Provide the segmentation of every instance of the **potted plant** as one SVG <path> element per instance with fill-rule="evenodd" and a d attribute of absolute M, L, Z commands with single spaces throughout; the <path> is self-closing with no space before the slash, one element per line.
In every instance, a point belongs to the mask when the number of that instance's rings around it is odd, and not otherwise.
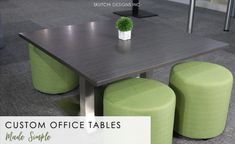
<path fill-rule="evenodd" d="M 133 27 L 133 22 L 130 18 L 126 17 L 121 17 L 117 20 L 116 25 L 117 30 L 118 28 L 118 35 L 119 39 L 123 40 L 127 40 L 131 39 L 131 31 Z"/>

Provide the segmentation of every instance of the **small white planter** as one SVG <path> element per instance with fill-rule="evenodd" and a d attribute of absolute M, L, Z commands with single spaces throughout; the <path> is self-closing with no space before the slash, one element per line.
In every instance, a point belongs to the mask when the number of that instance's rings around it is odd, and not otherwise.
<path fill-rule="evenodd" d="M 119 30 L 118 31 L 118 35 L 119 39 L 123 40 L 127 40 L 131 39 L 131 31 L 132 30 L 123 32 Z"/>

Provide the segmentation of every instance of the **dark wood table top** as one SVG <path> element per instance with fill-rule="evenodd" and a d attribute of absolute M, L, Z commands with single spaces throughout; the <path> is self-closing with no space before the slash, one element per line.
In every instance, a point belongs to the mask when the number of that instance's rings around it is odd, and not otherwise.
<path fill-rule="evenodd" d="M 125 78 L 131 75 L 140 73 L 157 68 L 164 65 L 182 60 L 218 49 L 227 46 L 228 44 L 207 38 L 200 37 L 195 35 L 191 35 L 181 31 L 170 28 L 163 24 L 157 24 L 143 20 L 134 19 L 134 28 L 132 32 L 132 39 L 129 41 L 123 41 L 118 39 L 118 33 L 115 27 L 115 21 L 93 22 L 85 24 L 68 26 L 50 29 L 45 29 L 33 32 L 25 33 L 20 33 L 20 36 L 29 42 L 35 45 L 42 50 L 59 61 L 75 70 L 89 81 L 95 86 L 99 86 Z"/>

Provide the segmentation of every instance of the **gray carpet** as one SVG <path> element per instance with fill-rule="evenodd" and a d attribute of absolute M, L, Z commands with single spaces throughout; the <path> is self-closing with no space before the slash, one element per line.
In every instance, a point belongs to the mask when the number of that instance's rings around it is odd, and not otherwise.
<path fill-rule="evenodd" d="M 29 66 L 27 48 L 27 43 L 18 37 L 16 33 L 37 30 L 43 28 L 48 28 L 72 24 L 78 24 L 91 21 L 101 21 L 118 17 L 112 14 L 112 11 L 124 9 L 117 7 L 94 8 L 93 5 L 94 0 L 23 0 L 0 0 L 0 12 L 2 15 L 2 19 L 4 34 L 4 38 L 6 45 L 4 49 L 0 49 L 0 115 L 46 115 L 50 116 L 69 115 L 62 108 L 57 105 L 60 100 L 76 96 L 79 90 L 78 88 L 69 93 L 61 95 L 49 95 L 40 93 L 33 89 L 31 81 L 30 67 Z M 208 37 L 230 43 L 231 46 L 227 49 L 213 52 L 193 59 L 198 60 L 207 61 L 217 63 L 225 66 L 231 70 L 235 75 L 235 19 L 232 20 L 232 30 L 229 32 L 223 32 L 224 13 L 198 8 L 195 17 L 195 26 L 194 33 L 198 35 Z M 142 5 L 142 7 L 159 14 L 160 16 L 145 19 L 157 23 L 162 23 L 168 26 L 181 30 L 185 32 L 186 27 L 188 7 L 184 5 L 168 2 L 165 0 L 145 0 Z M 233 89 L 233 94 L 231 100 L 230 109 L 226 128 L 223 134 L 215 138 L 207 140 L 194 140 L 188 139 L 178 136 L 174 136 L 174 144 L 231 144 L 235 143 L 235 98 L 234 94 L 235 89 Z M 171 65 L 157 69 L 155 75 L 156 79 L 167 83 L 170 68 L 172 65 Z M 103 0 L 109 2 L 112 0 Z M 60 106 L 64 106 L 60 102 Z"/>

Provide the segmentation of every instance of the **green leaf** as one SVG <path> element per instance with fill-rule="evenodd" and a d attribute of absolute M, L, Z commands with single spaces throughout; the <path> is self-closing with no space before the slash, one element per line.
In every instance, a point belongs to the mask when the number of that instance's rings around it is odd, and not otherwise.
<path fill-rule="evenodd" d="M 133 26 L 133 20 L 132 22 L 131 18 L 125 17 L 121 17 L 117 20 L 116 24 L 116 28 L 121 31 L 123 32 L 132 30 Z"/>

